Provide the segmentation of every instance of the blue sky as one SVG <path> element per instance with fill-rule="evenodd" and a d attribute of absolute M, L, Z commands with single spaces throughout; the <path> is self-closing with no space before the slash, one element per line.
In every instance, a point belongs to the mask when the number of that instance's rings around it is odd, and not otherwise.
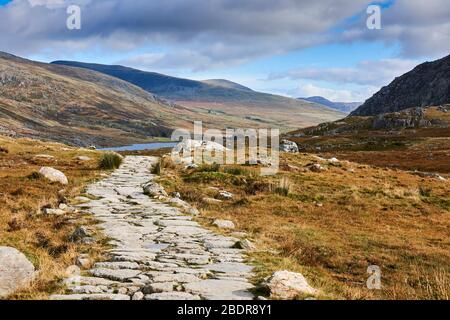
<path fill-rule="evenodd" d="M 449 18 L 450 14 L 446 0 L 430 0 L 425 4 L 419 0 L 378 1 L 382 8 L 382 30 L 370 30 L 366 28 L 367 6 L 374 2 L 362 0 L 324 0 L 320 1 L 286 0 L 276 2 L 269 0 L 220 0 L 205 3 L 201 0 L 154 0 L 150 2 L 142 0 L 127 1 L 113 0 L 16 0 L 5 6 L 10 1 L 0 0 L 0 27 L 5 31 L 0 34 L 0 50 L 46 62 L 65 59 L 111 64 L 121 64 L 146 70 L 195 79 L 226 78 L 257 90 L 297 97 L 302 96 L 321 95 L 336 101 L 362 101 L 398 76 L 422 62 L 450 54 Z M 81 8 L 82 30 L 68 30 L 65 26 L 68 4 L 78 4 Z"/>

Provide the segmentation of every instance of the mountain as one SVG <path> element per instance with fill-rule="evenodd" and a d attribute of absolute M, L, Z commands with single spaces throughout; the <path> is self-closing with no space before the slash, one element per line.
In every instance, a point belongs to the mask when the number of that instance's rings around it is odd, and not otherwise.
<path fill-rule="evenodd" d="M 224 79 L 211 79 L 207 80 L 203 80 L 202 82 L 210 85 L 215 86 L 232 89 L 242 90 L 250 92 L 253 92 L 253 90 L 240 84 Z"/>
<path fill-rule="evenodd" d="M 47 140 L 54 140 L 74 145 L 83 146 L 96 145 L 103 146 L 120 145 L 148 141 L 151 136 L 169 136 L 174 127 L 187 127 L 191 123 L 184 119 L 194 119 L 199 116 L 185 108 L 167 102 L 125 81 L 90 70 L 35 62 L 0 52 L 0 133 L 18 137 L 29 137 Z"/>
<path fill-rule="evenodd" d="M 197 81 L 169 76 L 153 72 L 148 72 L 122 66 L 94 64 L 69 61 L 56 61 L 52 64 L 89 69 L 119 78 L 138 86 L 143 89 L 171 101 L 192 111 L 205 115 L 215 115 L 221 117 L 221 121 L 216 128 L 235 126 L 247 128 L 252 127 L 278 128 L 285 130 L 317 124 L 326 121 L 331 121 L 344 117 L 343 113 L 325 107 L 314 103 L 266 93 L 257 92 L 243 86 L 227 80 L 213 80 Z M 213 125 L 213 123 L 207 123 L 204 125 Z"/>
<path fill-rule="evenodd" d="M 375 115 L 403 110 L 414 107 L 418 107 L 437 106 L 450 103 L 450 55 L 441 59 L 431 62 L 424 63 L 418 66 L 411 71 L 397 78 L 391 83 L 383 88 L 356 110 L 352 112 L 352 115 L 365 116 Z"/>
<path fill-rule="evenodd" d="M 299 98 L 300 100 L 304 100 L 315 103 L 323 105 L 336 110 L 341 111 L 345 113 L 349 113 L 359 107 L 363 103 L 359 102 L 333 102 L 323 97 L 317 96 L 312 96 L 314 97 L 304 98 Z"/>

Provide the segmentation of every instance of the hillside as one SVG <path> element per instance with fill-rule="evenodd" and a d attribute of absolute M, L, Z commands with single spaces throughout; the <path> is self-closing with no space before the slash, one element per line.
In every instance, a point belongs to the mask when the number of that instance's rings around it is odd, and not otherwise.
<path fill-rule="evenodd" d="M 170 104 L 127 82 L 99 73 L 83 69 L 78 69 L 35 62 L 19 58 L 5 53 L 0 53 L 0 133 L 18 137 L 23 136 L 48 140 L 53 140 L 81 146 L 97 145 L 101 146 L 118 145 L 139 141 L 148 141 L 151 136 L 168 136 L 175 126 L 187 126 L 188 122 L 178 116 L 181 112 L 193 119 L 194 115 L 190 111 L 178 106 Z"/>
<path fill-rule="evenodd" d="M 399 111 L 414 107 L 418 107 L 435 106 L 450 103 L 450 55 L 439 60 L 424 63 L 418 66 L 411 71 L 397 78 L 390 84 L 384 87 L 372 97 L 356 110 L 351 115 L 367 116 Z"/>
<path fill-rule="evenodd" d="M 363 103 L 359 102 L 334 102 L 320 96 L 312 96 L 314 97 L 303 98 L 299 98 L 300 100 L 304 100 L 315 103 L 323 105 L 328 107 L 345 113 L 349 113 L 356 109 L 357 108 Z"/>
<path fill-rule="evenodd" d="M 242 126 L 249 123 L 253 126 L 264 127 L 274 127 L 286 130 L 320 123 L 326 121 L 331 121 L 344 117 L 343 113 L 312 103 L 280 96 L 253 91 L 238 84 L 225 80 L 215 80 L 197 81 L 173 77 L 153 72 L 147 72 L 122 66 L 115 66 L 67 61 L 56 61 L 52 64 L 80 67 L 97 71 L 116 77 L 134 84 L 147 91 L 172 101 L 189 109 L 194 112 L 200 112 L 201 114 L 218 115 L 222 116 L 222 124 L 220 128 L 237 124 Z"/>
<path fill-rule="evenodd" d="M 206 80 L 201 81 L 209 85 L 221 87 L 226 88 L 241 90 L 252 92 L 253 90 L 240 84 L 224 79 L 210 79 Z"/>
<path fill-rule="evenodd" d="M 295 131 L 288 134 L 288 138 L 298 143 L 300 149 L 307 152 L 313 152 L 325 157 L 336 157 L 342 159 L 384 167 L 399 168 L 413 171 L 417 170 L 425 172 L 450 174 L 449 158 L 450 154 L 450 107 L 414 108 L 392 113 L 369 117 L 350 116 L 341 120 Z"/>

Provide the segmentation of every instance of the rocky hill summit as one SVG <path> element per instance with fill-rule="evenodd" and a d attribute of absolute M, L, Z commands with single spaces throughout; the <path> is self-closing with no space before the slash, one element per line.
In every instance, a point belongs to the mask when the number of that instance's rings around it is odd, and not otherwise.
<path fill-rule="evenodd" d="M 377 93 L 351 114 L 355 116 L 370 116 L 400 111 L 406 109 L 417 107 L 437 106 L 450 103 L 450 55 L 441 59 L 431 62 L 424 63 L 418 66 L 411 71 L 397 78 L 390 84 L 384 87 Z"/>

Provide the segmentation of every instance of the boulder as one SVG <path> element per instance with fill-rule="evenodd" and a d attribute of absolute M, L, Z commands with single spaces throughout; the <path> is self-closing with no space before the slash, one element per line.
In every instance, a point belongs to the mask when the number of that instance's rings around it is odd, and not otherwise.
<path fill-rule="evenodd" d="M 153 197 L 157 197 L 162 196 L 166 197 L 168 196 L 166 192 L 163 187 L 156 183 L 152 181 L 149 182 L 143 185 L 143 189 L 145 194 Z"/>
<path fill-rule="evenodd" d="M 14 248 L 8 247 L 0 247 L 0 298 L 4 298 L 25 286 L 31 281 L 32 281 L 35 273 L 35 269 L 32 263 L 20 252 Z"/>
<path fill-rule="evenodd" d="M 234 229 L 235 227 L 234 223 L 232 221 L 226 220 L 222 220 L 218 219 L 213 222 L 213 225 L 217 226 L 218 228 L 225 229 Z"/>
<path fill-rule="evenodd" d="M 76 157 L 76 160 L 83 161 L 90 161 L 91 159 L 90 157 L 84 156 L 80 156 Z"/>
<path fill-rule="evenodd" d="M 255 245 L 249 240 L 247 239 L 243 239 L 239 241 L 238 241 L 236 245 L 236 247 L 249 251 L 255 250 L 256 249 Z"/>
<path fill-rule="evenodd" d="M 233 198 L 233 194 L 227 191 L 221 191 L 219 192 L 219 196 L 221 199 L 228 200 L 229 200 Z"/>
<path fill-rule="evenodd" d="M 68 184 L 68 180 L 66 176 L 60 171 L 50 167 L 43 167 L 39 170 L 39 174 L 40 174 L 45 178 L 51 181 L 52 182 L 57 182 L 66 185 Z"/>
<path fill-rule="evenodd" d="M 86 227 L 82 226 L 79 227 L 75 229 L 75 230 L 69 238 L 69 241 L 74 242 L 78 242 L 85 238 L 88 238 L 92 236 L 92 234 Z"/>
<path fill-rule="evenodd" d="M 325 168 L 319 164 L 317 163 L 315 164 L 313 164 L 309 166 L 309 170 L 313 172 L 319 172 L 326 171 L 326 168 Z"/>
<path fill-rule="evenodd" d="M 286 271 L 277 271 L 267 280 L 266 284 L 269 290 L 270 290 L 271 298 L 275 299 L 290 300 L 294 299 L 301 295 L 314 295 L 317 293 L 317 289 L 312 288 L 302 274 Z"/>
<path fill-rule="evenodd" d="M 298 145 L 295 142 L 287 140 L 282 140 L 280 144 L 280 151 L 284 152 L 293 153 L 298 153 L 299 151 Z"/>

